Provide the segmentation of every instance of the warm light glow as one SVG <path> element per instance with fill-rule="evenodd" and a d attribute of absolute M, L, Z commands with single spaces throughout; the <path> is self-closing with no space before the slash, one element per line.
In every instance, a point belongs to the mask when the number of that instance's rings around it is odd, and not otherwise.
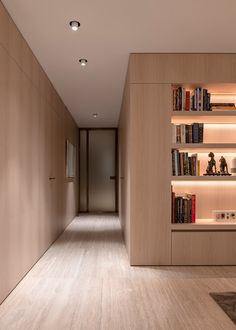
<path fill-rule="evenodd" d="M 77 31 L 79 29 L 80 23 L 76 21 L 71 21 L 70 24 L 71 28 L 73 31 Z"/>
<path fill-rule="evenodd" d="M 205 130 L 206 129 L 208 128 L 221 129 L 225 130 L 230 129 L 235 129 L 236 131 L 236 124 L 222 123 L 223 124 L 209 123 L 204 123 Z"/>
<path fill-rule="evenodd" d="M 183 187 L 184 186 L 189 186 L 193 187 L 194 186 L 209 187 L 209 185 L 212 186 L 216 186 L 220 188 L 222 188 L 222 184 L 224 186 L 236 186 L 236 179 L 235 181 L 231 181 L 223 180 L 223 179 L 219 181 L 213 181 L 214 179 L 214 177 L 212 180 L 202 181 L 175 181 L 174 179 L 170 182 L 173 184 L 177 187 L 179 186 Z M 217 177 L 216 179 L 217 180 Z"/>
<path fill-rule="evenodd" d="M 87 62 L 87 60 L 85 59 L 80 59 L 79 61 L 82 67 L 83 65 L 83 67 L 86 66 Z"/>

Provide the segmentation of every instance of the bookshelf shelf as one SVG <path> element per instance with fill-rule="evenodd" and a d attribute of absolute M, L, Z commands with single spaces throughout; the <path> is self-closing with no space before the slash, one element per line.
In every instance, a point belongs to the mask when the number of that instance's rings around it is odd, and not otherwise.
<path fill-rule="evenodd" d="M 208 231 L 208 230 L 212 231 L 219 230 L 217 231 L 228 230 L 236 230 L 236 223 L 226 223 L 228 222 L 220 223 L 216 222 L 210 219 L 206 219 L 202 220 L 197 220 L 197 222 L 195 223 L 171 224 L 171 230 L 174 231 L 204 231 L 204 230 Z"/>
<path fill-rule="evenodd" d="M 199 151 L 207 152 L 212 150 L 217 151 L 219 148 L 220 150 L 225 149 L 229 152 L 231 151 L 236 152 L 236 143 L 189 143 L 183 144 L 179 143 L 175 143 L 173 144 L 172 145 L 172 149 L 187 150 L 192 151 L 190 150 L 194 150 L 194 152 Z"/>
<path fill-rule="evenodd" d="M 228 181 L 226 182 L 236 182 L 236 176 L 172 176 L 171 181 L 173 182 L 171 183 L 178 181 L 192 181 L 190 182 L 196 181 L 205 182 L 205 181 L 209 182 L 213 181 L 222 182 Z"/>
<path fill-rule="evenodd" d="M 194 122 L 202 122 L 208 124 L 236 124 L 236 110 L 229 110 L 231 111 L 223 110 L 221 111 L 219 110 L 215 111 L 173 111 L 172 114 L 172 120 L 171 118 L 172 123 L 177 124 L 186 123 L 186 124 Z"/>

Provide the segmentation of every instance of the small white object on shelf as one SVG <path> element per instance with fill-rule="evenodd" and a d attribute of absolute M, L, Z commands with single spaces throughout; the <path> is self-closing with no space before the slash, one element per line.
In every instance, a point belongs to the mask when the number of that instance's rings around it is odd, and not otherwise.
<path fill-rule="evenodd" d="M 236 223 L 236 210 L 214 210 L 212 211 L 213 217 L 213 219 L 217 222 L 223 222 Z"/>
<path fill-rule="evenodd" d="M 236 176 L 236 158 L 233 158 L 231 164 L 231 170 L 232 176 Z"/>

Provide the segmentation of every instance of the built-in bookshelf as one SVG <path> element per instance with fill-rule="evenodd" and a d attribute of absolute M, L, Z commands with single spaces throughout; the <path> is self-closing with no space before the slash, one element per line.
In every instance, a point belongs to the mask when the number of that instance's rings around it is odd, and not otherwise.
<path fill-rule="evenodd" d="M 236 209 L 235 201 L 236 199 L 236 176 L 212 175 L 205 175 L 207 166 L 209 159 L 208 154 L 212 151 L 215 155 L 216 165 L 219 169 L 219 160 L 221 156 L 225 157 L 227 161 L 229 172 L 232 159 L 236 156 L 236 112 L 235 108 L 236 98 L 236 90 L 232 91 L 232 86 L 216 84 L 218 85 L 200 87 L 202 86 L 192 85 L 192 89 L 188 86 L 173 86 L 173 110 L 171 115 L 172 133 L 172 142 L 171 146 L 172 158 L 172 172 L 171 183 L 173 191 L 176 196 L 187 196 L 187 194 L 192 194 L 196 196 L 196 218 L 195 223 L 173 223 L 173 213 L 172 215 L 171 231 L 206 230 L 229 230 L 236 229 L 236 223 L 224 222 L 220 223 L 213 220 L 212 213 L 213 210 L 232 210 Z M 194 171 L 195 175 L 189 170 L 185 171 L 185 175 L 176 173 L 176 169 L 173 171 L 174 161 L 173 154 L 187 158 L 187 162 L 192 163 L 192 157 L 199 168 Z M 201 143 L 193 143 L 194 137 L 190 139 L 188 135 L 191 128 L 190 134 L 192 134 L 192 128 L 200 126 L 204 127 L 200 133 Z M 225 106 L 220 110 L 220 102 Z M 211 107 L 211 99 L 213 96 L 214 101 Z M 181 135 L 176 138 L 176 131 Z M 219 92 L 222 86 L 223 91 Z M 200 96 L 200 103 L 197 102 Z M 172 210 L 173 208 L 173 199 L 172 201 Z M 217 93 L 213 92 L 217 89 Z"/>
<path fill-rule="evenodd" d="M 131 54 L 119 125 L 120 178 L 119 182 L 121 194 L 120 203 L 120 216 L 131 265 L 236 265 L 236 224 L 231 216 L 232 223 L 220 222 L 215 211 L 226 210 L 236 213 L 236 179 L 232 176 L 204 176 L 209 160 L 208 154 L 213 151 L 218 169 L 221 155 L 226 158 L 230 172 L 231 162 L 236 155 L 236 54 L 150 54 Z M 185 193 L 196 195 L 196 223 L 171 223 L 171 187 L 176 196 L 187 197 Z M 200 165 L 197 175 L 172 176 L 172 149 L 187 153 L 189 158 L 196 153 Z M 191 125 L 195 123 L 204 124 L 203 141 L 198 143 L 191 143 L 191 138 L 176 143 L 172 138 L 173 125 Z M 187 107 L 183 100 L 173 100 L 173 90 L 180 88 L 178 93 L 188 102 Z M 201 99 L 200 104 L 192 106 L 199 95 Z"/>

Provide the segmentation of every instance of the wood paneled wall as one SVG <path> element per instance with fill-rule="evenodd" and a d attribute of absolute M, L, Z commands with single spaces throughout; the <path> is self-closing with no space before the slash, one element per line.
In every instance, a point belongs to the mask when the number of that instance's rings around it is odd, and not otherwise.
<path fill-rule="evenodd" d="M 129 71 L 130 83 L 169 83 L 173 84 L 186 83 L 206 84 L 213 83 L 235 83 L 236 71 L 236 58 L 235 54 L 183 54 L 185 53 L 179 54 L 158 54 L 152 53 L 154 54 L 130 54 L 130 60 Z"/>
<path fill-rule="evenodd" d="M 124 89 L 123 101 L 120 114 L 119 125 L 118 143 L 119 153 L 119 171 L 119 214 L 125 242 L 128 253 L 130 255 L 130 199 L 130 114 L 130 91 L 127 76 L 127 83 Z"/>
<path fill-rule="evenodd" d="M 78 136 L 78 129 L 76 124 L 52 85 L 24 39 L 0 1 L 0 158 L 0 302 L 3 300 L 69 223 L 78 212 L 78 177 L 73 182 L 65 179 L 65 142 L 67 138 L 77 146 Z"/>

